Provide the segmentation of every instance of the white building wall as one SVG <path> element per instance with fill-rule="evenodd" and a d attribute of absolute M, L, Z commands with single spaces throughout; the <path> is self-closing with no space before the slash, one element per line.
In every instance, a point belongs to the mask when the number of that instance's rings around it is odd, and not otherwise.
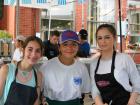
<path fill-rule="evenodd" d="M 110 22 L 114 22 L 115 20 L 114 21 L 115 13 L 115 0 L 98 0 L 99 15 L 99 16 L 98 20 L 99 19 L 98 21 L 103 21 Z"/>

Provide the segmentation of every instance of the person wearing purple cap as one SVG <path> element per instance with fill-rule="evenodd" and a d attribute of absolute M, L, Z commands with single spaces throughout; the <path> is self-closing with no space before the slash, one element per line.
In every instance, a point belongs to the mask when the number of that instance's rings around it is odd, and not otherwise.
<path fill-rule="evenodd" d="M 69 30 L 65 30 L 61 35 L 59 39 L 59 49 L 60 53 L 58 57 L 53 58 L 47 61 L 42 66 L 40 70 L 42 70 L 43 78 L 43 94 L 45 97 L 49 105 L 81 105 L 80 100 L 82 92 L 83 93 L 89 93 L 90 91 L 90 80 L 89 76 L 88 71 L 85 65 L 76 59 L 75 57 L 77 53 L 79 45 L 79 39 L 77 34 L 76 33 L 76 32 Z"/>

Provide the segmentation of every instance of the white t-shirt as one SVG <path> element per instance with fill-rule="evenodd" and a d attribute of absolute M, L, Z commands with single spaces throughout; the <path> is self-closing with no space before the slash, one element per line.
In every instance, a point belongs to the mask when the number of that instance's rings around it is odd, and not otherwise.
<path fill-rule="evenodd" d="M 90 92 L 90 81 L 88 71 L 85 65 L 82 63 L 76 60 L 75 61 L 73 65 L 67 66 L 63 64 L 59 61 L 58 57 L 56 57 L 51 59 L 45 63 L 44 63 L 40 69 L 42 72 L 44 78 L 43 82 L 44 92 L 44 96 L 45 96 L 52 100 L 65 101 L 72 100 L 78 98 L 80 98 L 82 93 L 86 93 Z"/>
<path fill-rule="evenodd" d="M 18 61 L 22 60 L 23 56 L 23 52 L 19 49 L 21 48 L 16 48 L 13 55 L 13 60 L 18 62 Z"/>
<path fill-rule="evenodd" d="M 125 89 L 126 90 L 130 92 L 139 92 L 140 94 L 140 76 L 136 67 L 136 65 L 131 57 L 126 54 L 122 53 L 116 53 L 115 65 L 114 76 L 116 79 Z M 92 61 L 90 69 L 91 83 L 92 90 L 91 90 L 93 98 L 95 98 L 98 94 L 100 97 L 100 93 L 96 85 L 94 76 L 95 74 L 95 69 L 97 64 L 98 58 L 93 61 Z M 97 71 L 97 74 L 103 74 L 110 73 L 111 71 L 111 69 L 112 59 L 106 60 L 102 60 L 101 58 L 100 62 L 99 67 Z M 132 85 L 132 87 L 129 83 L 129 79 L 131 81 Z"/>

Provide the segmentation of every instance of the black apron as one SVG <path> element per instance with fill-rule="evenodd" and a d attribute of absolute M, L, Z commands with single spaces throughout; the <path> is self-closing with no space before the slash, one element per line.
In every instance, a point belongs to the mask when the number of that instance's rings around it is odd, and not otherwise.
<path fill-rule="evenodd" d="M 36 86 L 34 87 L 24 85 L 16 82 L 16 77 L 18 70 L 18 63 L 17 66 L 15 73 L 15 78 L 10 87 L 10 88 L 7 99 L 4 105 L 33 105 L 35 102 L 38 96 L 37 91 L 37 87 L 36 89 L 37 85 L 37 75 L 34 69 L 33 68 L 35 78 Z"/>
<path fill-rule="evenodd" d="M 108 104 L 111 105 L 127 105 L 128 101 L 130 97 L 130 92 L 126 91 L 122 85 L 117 82 L 114 76 L 115 63 L 116 51 L 113 52 L 112 60 L 111 69 L 111 73 L 103 74 L 97 74 L 98 67 L 99 67 L 101 56 L 99 57 L 95 71 L 95 80 L 97 87 L 99 90 L 100 91 L 103 102 Z"/>
<path fill-rule="evenodd" d="M 46 98 L 47 103 L 50 105 L 81 105 L 80 100 L 79 98 L 73 100 L 63 101 L 51 100 L 48 98 Z"/>

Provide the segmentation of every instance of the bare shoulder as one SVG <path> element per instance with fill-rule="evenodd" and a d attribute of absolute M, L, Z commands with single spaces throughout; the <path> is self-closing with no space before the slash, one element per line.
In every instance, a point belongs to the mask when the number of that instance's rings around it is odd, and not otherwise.
<path fill-rule="evenodd" d="M 6 64 L 2 66 L 0 70 L 0 83 L 4 83 L 2 82 L 6 81 L 7 76 L 8 72 L 8 64 L 7 66 Z"/>
<path fill-rule="evenodd" d="M 0 74 L 5 75 L 7 75 L 8 71 L 8 65 L 6 64 L 4 65 L 0 68 Z"/>

